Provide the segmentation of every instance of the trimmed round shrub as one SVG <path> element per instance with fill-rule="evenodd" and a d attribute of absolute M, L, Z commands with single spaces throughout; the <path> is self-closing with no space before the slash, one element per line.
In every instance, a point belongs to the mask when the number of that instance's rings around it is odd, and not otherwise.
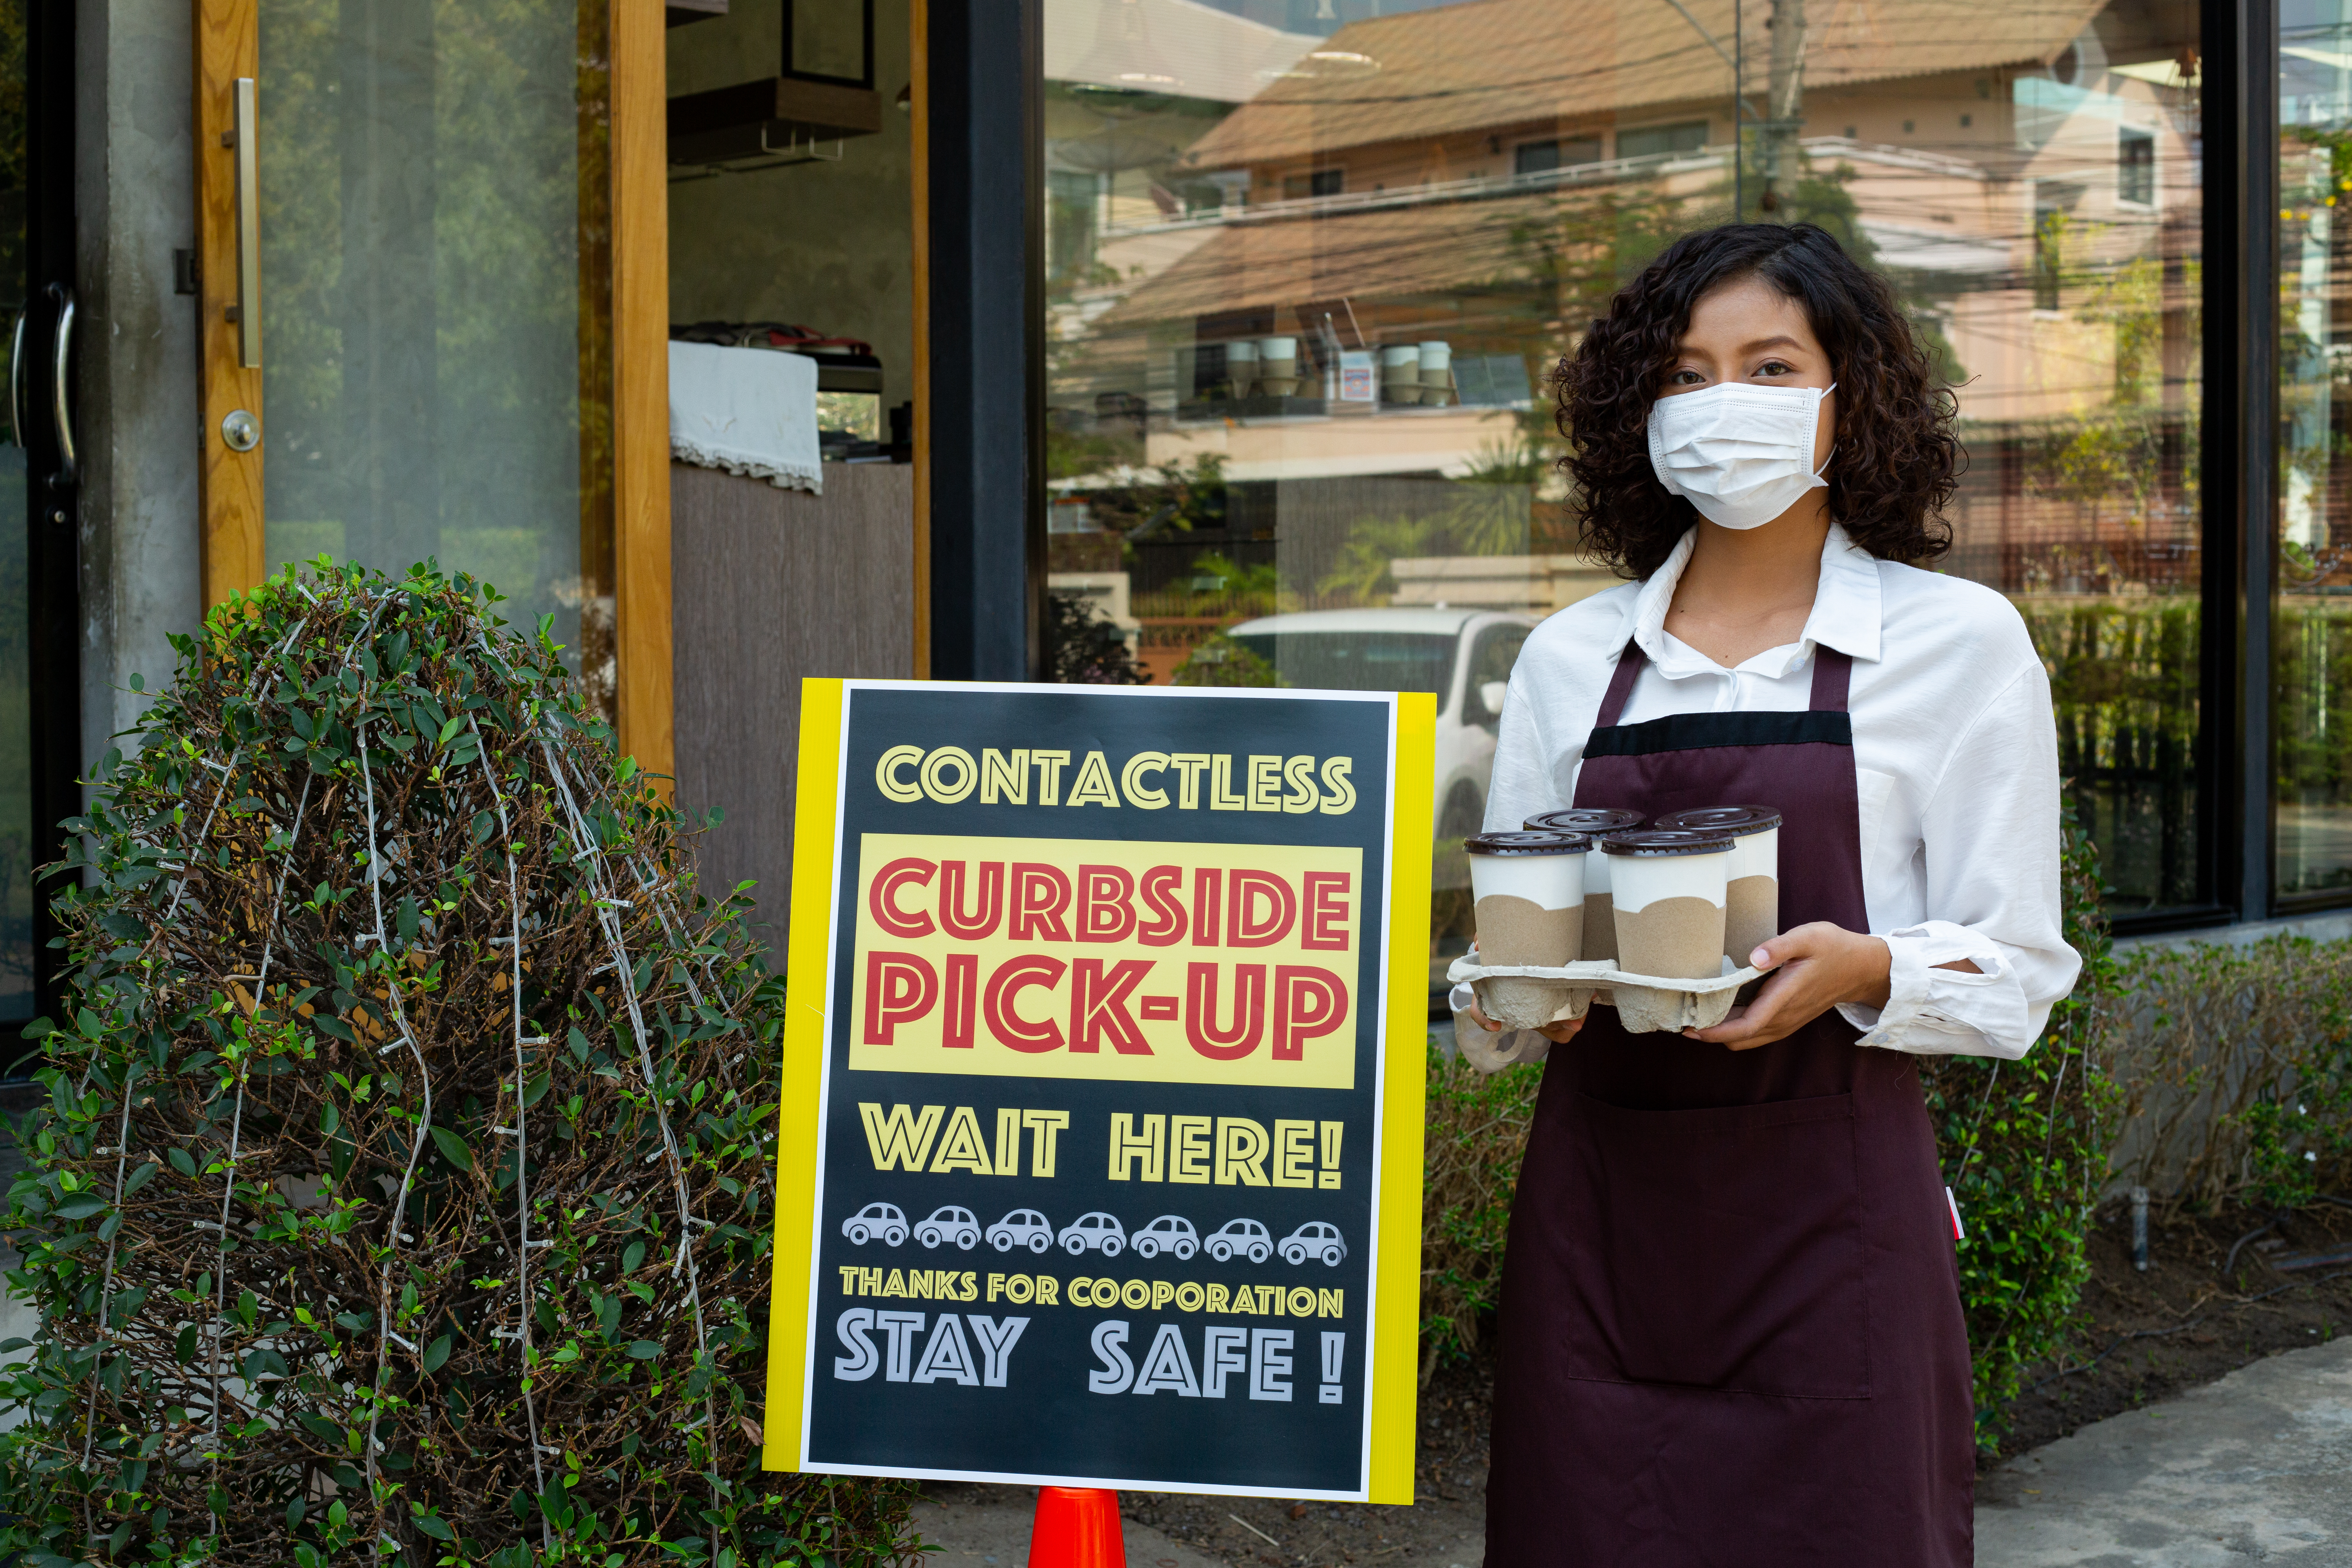
<path fill-rule="evenodd" d="M 16 1284 L 43 1315 L 2 1391 L 24 1423 L 0 1440 L 0 1500 L 26 1563 L 430 1563 L 857 1562 L 899 1556 L 907 1501 L 898 1486 L 761 1474 L 759 1388 L 770 1281 L 781 993 L 743 930 L 742 901 L 698 895 L 679 820 L 583 707 L 542 624 L 535 640 L 506 631 L 488 587 L 421 566 L 400 582 L 322 562 L 215 610 L 126 754 L 105 760 L 61 899 L 72 992 L 46 1043 L 48 1104 L 36 1120 L 8 1221 L 26 1254 Z"/>

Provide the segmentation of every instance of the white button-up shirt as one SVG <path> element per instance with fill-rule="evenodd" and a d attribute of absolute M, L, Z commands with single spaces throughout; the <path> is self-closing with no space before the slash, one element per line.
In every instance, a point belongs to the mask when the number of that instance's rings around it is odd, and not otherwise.
<path fill-rule="evenodd" d="M 2021 1058 L 2074 981 L 2080 959 L 2062 940 L 2060 785 L 2048 677 L 2017 611 L 1996 592 L 1972 582 L 1873 558 L 1832 523 L 1823 551 L 1815 603 L 1801 638 L 1727 668 L 1664 631 L 1663 622 L 1696 539 L 1688 534 L 1650 579 L 1608 590 L 1549 616 L 1528 637 L 1508 683 L 1486 817 L 1488 831 L 1516 830 L 1528 816 L 1571 805 L 1585 745 L 1621 650 L 1630 639 L 1647 656 L 1619 721 L 1629 725 L 1676 713 L 1806 710 L 1816 647 L 1829 646 L 1853 659 L 1849 698 L 1868 929 L 1891 950 L 1890 999 L 1884 1010 L 1843 1004 L 1838 1010 L 1865 1035 L 1859 1044 L 1916 1052 Z M 1981 973 L 1936 967 L 1965 958 Z"/>

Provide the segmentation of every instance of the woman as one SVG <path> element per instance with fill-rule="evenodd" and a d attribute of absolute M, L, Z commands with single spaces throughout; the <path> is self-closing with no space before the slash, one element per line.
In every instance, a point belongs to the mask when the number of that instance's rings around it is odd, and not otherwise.
<path fill-rule="evenodd" d="M 1948 1203 L 1916 1068 L 1918 1054 L 2022 1055 L 2079 966 L 2060 935 L 2058 779 L 2047 679 L 2018 614 L 1992 590 L 1914 567 L 1949 548 L 1939 513 L 1956 482 L 1953 406 L 1890 289 L 1813 226 L 1735 225 L 1683 237 L 1621 291 L 1559 370 L 1559 412 L 1588 542 L 1635 580 L 1552 616 L 1528 638 L 1508 686 L 1486 821 L 1495 831 L 1565 805 L 1664 811 L 1759 803 L 1780 812 L 1780 934 L 1754 952 L 1762 990 L 1714 1029 L 1629 1037 L 1607 1006 L 1544 1032 L 1572 1047 L 1550 1050 L 1511 1223 L 1502 1299 L 1486 1560 L 1489 1568 L 1539 1564 L 1940 1565 L 1971 1562 L 1973 1409 Z"/>

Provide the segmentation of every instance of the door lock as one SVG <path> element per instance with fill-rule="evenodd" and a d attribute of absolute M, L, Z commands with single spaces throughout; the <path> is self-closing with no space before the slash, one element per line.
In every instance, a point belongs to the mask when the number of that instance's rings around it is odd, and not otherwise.
<path fill-rule="evenodd" d="M 243 453 L 254 449 L 260 441 L 260 427 L 258 419 L 248 411 L 240 408 L 233 410 L 224 417 L 221 426 L 221 435 L 225 444 L 233 451 Z"/>

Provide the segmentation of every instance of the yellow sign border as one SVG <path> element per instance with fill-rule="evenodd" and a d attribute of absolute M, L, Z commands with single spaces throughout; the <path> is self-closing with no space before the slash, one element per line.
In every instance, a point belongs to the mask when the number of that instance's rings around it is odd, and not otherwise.
<path fill-rule="evenodd" d="M 1426 979 L 1420 957 L 1427 948 L 1433 804 L 1435 698 L 1427 693 L 1401 693 L 1393 699 L 1390 778 L 1389 905 L 1384 956 L 1388 991 L 1380 1110 L 1382 1132 L 1378 1177 L 1378 1270 L 1371 1312 L 1374 1375 L 1369 1423 L 1368 1501 L 1410 1505 L 1413 1493 L 1426 1067 Z M 768 1470 L 797 1470 L 803 1449 L 804 1395 L 826 1029 L 845 681 L 811 678 L 803 681 L 777 1168 L 775 1230 L 761 1465 Z"/>
<path fill-rule="evenodd" d="M 762 1460 L 765 1470 L 797 1470 L 803 1442 L 805 1369 L 823 1107 L 822 1099 L 837 817 L 845 685 L 840 679 L 803 679 L 791 911 L 786 968 L 787 1003 L 781 1079 L 774 1250 Z"/>

